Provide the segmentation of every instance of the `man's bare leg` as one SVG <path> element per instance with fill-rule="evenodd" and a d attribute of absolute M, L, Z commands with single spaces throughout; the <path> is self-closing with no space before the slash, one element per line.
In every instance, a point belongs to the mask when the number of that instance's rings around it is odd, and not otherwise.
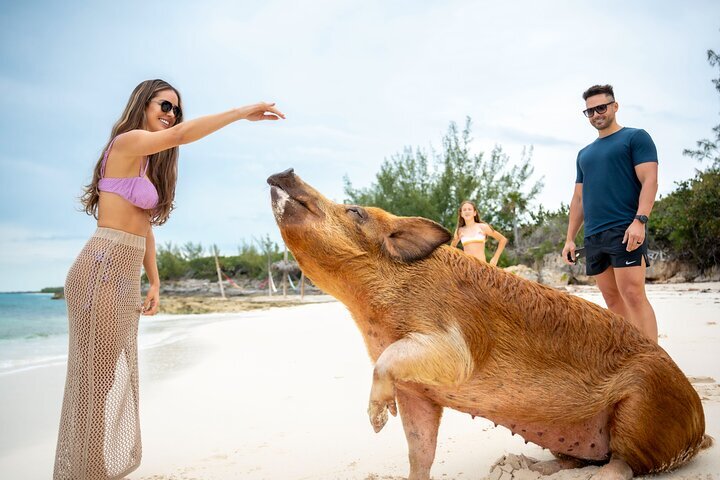
<path fill-rule="evenodd" d="M 642 333 L 653 341 L 657 343 L 658 330 L 655 313 L 647 297 L 645 289 L 645 277 L 646 265 L 643 257 L 640 266 L 615 269 L 615 276 L 619 292 L 622 297 L 627 313 L 626 318 L 639 328 Z"/>
<path fill-rule="evenodd" d="M 628 312 L 623 298 L 618 288 L 614 268 L 610 266 L 605 271 L 598 275 L 594 276 L 598 287 L 602 294 L 608 309 L 617 314 L 622 316 L 627 319 L 628 317 Z"/>

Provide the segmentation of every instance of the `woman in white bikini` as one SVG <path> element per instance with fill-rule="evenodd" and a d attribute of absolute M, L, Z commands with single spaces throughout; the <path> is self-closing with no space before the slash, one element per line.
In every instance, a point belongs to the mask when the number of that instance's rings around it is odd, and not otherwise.
<path fill-rule="evenodd" d="M 456 247 L 460 241 L 466 254 L 468 254 L 477 258 L 483 262 L 487 262 L 485 251 L 485 246 L 487 237 L 491 237 L 498 241 L 498 246 L 489 264 L 496 265 L 507 243 L 507 238 L 503 235 L 494 229 L 488 224 L 480 220 L 476 207 L 471 201 L 463 201 L 459 207 L 457 225 L 451 244 L 452 247 Z"/>

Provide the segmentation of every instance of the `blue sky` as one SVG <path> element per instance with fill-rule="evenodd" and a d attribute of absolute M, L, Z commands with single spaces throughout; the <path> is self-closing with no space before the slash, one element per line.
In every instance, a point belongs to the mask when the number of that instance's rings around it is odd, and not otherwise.
<path fill-rule="evenodd" d="M 181 150 L 176 210 L 168 223 L 154 231 L 158 242 L 217 244 L 224 254 L 236 254 L 238 245 L 267 234 L 280 241 L 269 206 L 266 176 L 289 167 L 331 198 L 342 201 L 343 174 L 357 187 L 369 185 L 383 160 L 407 146 L 437 147 L 450 122 L 473 118 L 473 149 L 487 152 L 497 143 L 516 161 L 523 147 L 533 145 L 535 173 L 546 183 L 538 202 L 552 209 L 569 200 L 573 188 L 576 151 L 597 136 L 582 115 L 582 90 L 597 82 L 615 85 L 621 125 L 645 128 L 657 143 L 660 160 L 660 193 L 670 193 L 676 181 L 689 178 L 700 165 L 681 154 L 718 124 L 719 100 L 710 80 L 718 75 L 706 62 L 706 49 L 720 50 L 720 2 L 612 1 L 597 3 L 570 1 L 295 1 L 53 2 L 4 2 L 0 8 L 0 217 L 0 291 L 36 289 L 63 284 L 67 269 L 95 227 L 93 219 L 79 212 L 78 196 L 133 87 L 145 78 L 165 78 L 182 92 L 186 119 L 262 100 L 275 101 L 289 119 L 274 123 L 237 123 Z"/>

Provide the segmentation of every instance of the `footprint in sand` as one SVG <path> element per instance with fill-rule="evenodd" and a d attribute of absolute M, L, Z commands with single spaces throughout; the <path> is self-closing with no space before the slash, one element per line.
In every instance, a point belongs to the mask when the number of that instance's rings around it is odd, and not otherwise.
<path fill-rule="evenodd" d="M 688 377 L 688 379 L 699 395 L 702 401 L 720 402 L 720 386 L 714 378 L 706 376 L 700 376 L 698 377 Z"/>
<path fill-rule="evenodd" d="M 491 468 L 490 473 L 482 480 L 588 480 L 598 471 L 599 467 L 593 466 L 578 469 L 564 470 L 551 475 L 545 476 L 538 472 L 533 471 L 528 468 L 539 461 L 537 459 L 523 455 L 507 454 L 497 460 Z"/>

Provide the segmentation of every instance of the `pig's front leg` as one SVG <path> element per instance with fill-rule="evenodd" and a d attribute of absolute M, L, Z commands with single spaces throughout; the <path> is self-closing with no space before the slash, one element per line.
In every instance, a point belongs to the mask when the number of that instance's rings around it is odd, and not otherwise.
<path fill-rule="evenodd" d="M 401 389 L 397 390 L 397 400 L 405 434 L 407 439 L 410 470 L 408 480 L 428 480 L 430 476 L 430 470 L 435 457 L 438 430 L 442 412 L 442 407 L 427 399 Z"/>
<path fill-rule="evenodd" d="M 375 365 L 368 409 L 369 418 L 375 432 L 379 432 L 388 420 L 388 409 L 394 417 L 397 413 L 395 401 L 395 382 L 401 381 L 432 385 L 440 385 L 451 386 L 458 385 L 471 376 L 474 368 L 473 359 L 463 336 L 457 328 L 451 326 L 447 331 L 429 334 L 413 333 L 387 347 L 379 357 Z"/>

